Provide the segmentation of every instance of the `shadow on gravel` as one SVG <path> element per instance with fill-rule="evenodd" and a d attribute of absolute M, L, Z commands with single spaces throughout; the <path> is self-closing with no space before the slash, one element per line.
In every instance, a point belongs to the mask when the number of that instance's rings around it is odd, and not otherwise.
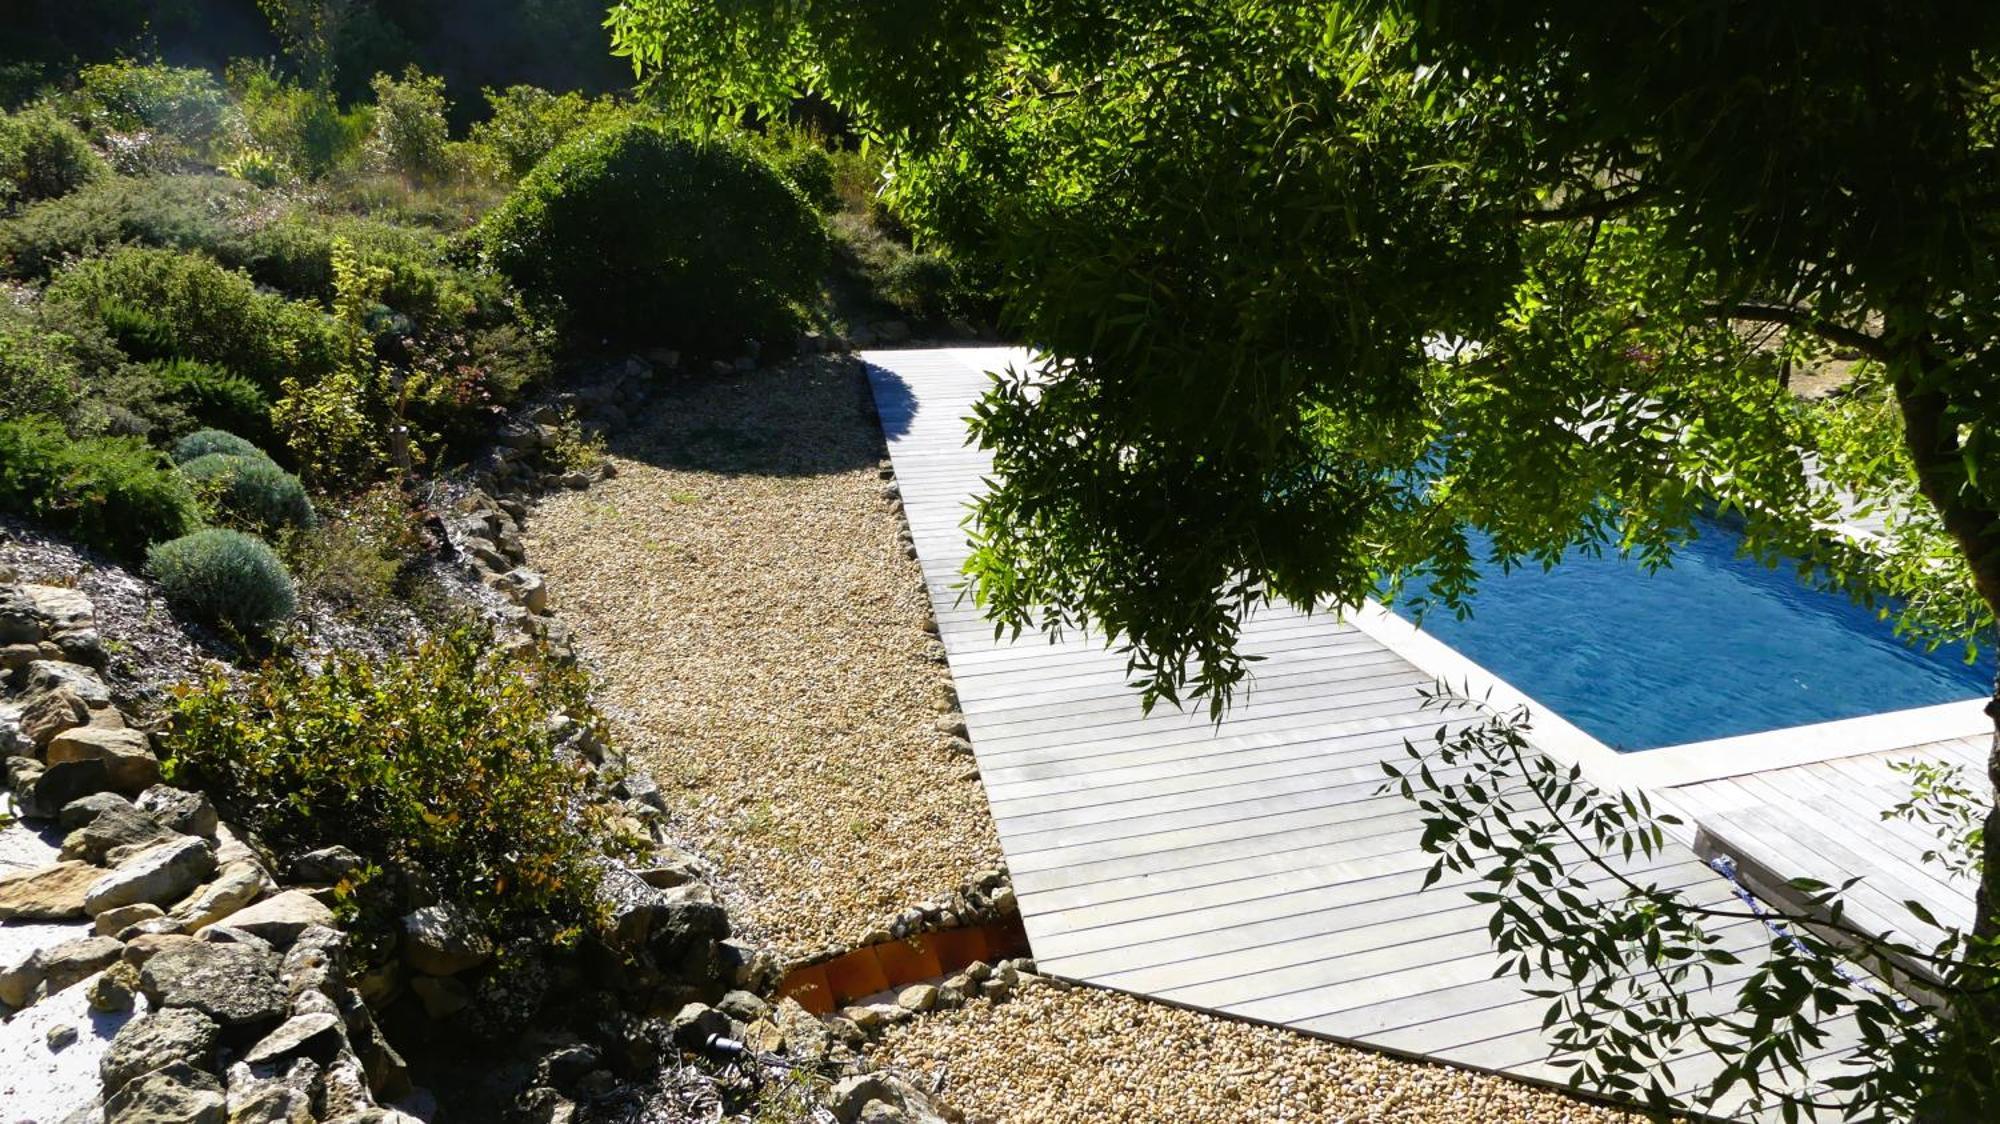
<path fill-rule="evenodd" d="M 608 450 L 617 456 L 663 468 L 738 476 L 794 477 L 838 474 L 876 467 L 886 453 L 882 426 L 877 424 L 875 396 L 862 363 L 847 356 L 815 356 L 756 371 L 663 377 L 645 407 L 609 433 Z M 893 389 L 900 402 L 884 413 L 905 429 L 914 404 L 908 387 L 897 381 Z"/>

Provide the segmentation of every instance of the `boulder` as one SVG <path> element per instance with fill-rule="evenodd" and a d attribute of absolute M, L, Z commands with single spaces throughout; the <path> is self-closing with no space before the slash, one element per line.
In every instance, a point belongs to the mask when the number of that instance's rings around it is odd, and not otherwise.
<path fill-rule="evenodd" d="M 275 885 L 259 863 L 252 862 L 236 862 L 221 868 L 212 880 L 198 887 L 170 911 L 169 915 L 187 931 L 196 932 L 225 919 L 232 919 L 238 911 L 274 889 Z"/>
<path fill-rule="evenodd" d="M 164 905 L 178 901 L 215 871 L 215 857 L 205 842 L 197 838 L 184 836 L 174 841 L 161 844 L 127 857 L 117 869 L 99 879 L 86 894 L 84 909 L 93 917 L 108 909 L 143 902 Z"/>
<path fill-rule="evenodd" d="M 41 629 L 47 634 L 92 627 L 95 623 L 94 607 L 88 596 L 75 588 L 40 584 L 24 584 L 18 587 L 21 595 L 26 599 Z"/>
<path fill-rule="evenodd" d="M 284 1022 L 245 1052 L 241 1060 L 251 1066 L 279 1065 L 298 1057 L 306 1057 L 323 1066 L 331 1064 L 346 1042 L 340 1018 L 334 1014 L 318 1013 L 298 1015 Z"/>
<path fill-rule="evenodd" d="M 111 706 L 113 701 L 109 689 L 94 671 L 76 664 L 54 660 L 38 660 L 28 665 L 25 695 L 31 697 L 57 690 L 68 690 L 91 708 Z"/>
<path fill-rule="evenodd" d="M 336 845 L 300 854 L 292 859 L 290 866 L 292 877 L 298 881 L 310 884 L 333 884 L 358 871 L 365 865 L 365 859 L 347 847 Z"/>
<path fill-rule="evenodd" d="M 9 584 L 0 587 L 0 644 L 36 644 L 42 637 L 44 630 L 32 600 L 21 586 Z"/>
<path fill-rule="evenodd" d="M 91 713 L 85 701 L 74 692 L 66 688 L 58 688 L 36 697 L 23 709 L 19 722 L 21 733 L 34 743 L 38 750 L 46 747 L 51 739 L 62 732 L 89 724 Z"/>
<path fill-rule="evenodd" d="M 253 934 L 280 948 L 288 947 L 310 926 L 334 926 L 334 918 L 331 910 L 308 892 L 294 889 L 285 891 L 264 899 L 237 912 L 229 920 L 230 927 Z"/>
<path fill-rule="evenodd" d="M 492 942 L 469 913 L 454 906 L 438 905 L 417 909 L 404 917 L 404 959 L 417 971 L 434 976 L 449 976 L 483 964 L 494 954 Z"/>
<path fill-rule="evenodd" d="M 286 1011 L 286 994 L 278 975 L 279 959 L 273 952 L 248 944 L 187 941 L 166 945 L 148 959 L 141 970 L 141 988 L 156 1007 L 191 1007 L 227 1027 L 274 1020 Z"/>
<path fill-rule="evenodd" d="M 731 1018 L 746 1024 L 771 1017 L 771 1006 L 760 997 L 747 991 L 733 990 L 726 993 L 716 1005 L 718 1009 Z"/>
<path fill-rule="evenodd" d="M 165 785 L 154 785 L 141 793 L 136 802 L 138 807 L 150 813 L 163 824 L 176 831 L 191 835 L 211 837 L 215 835 L 219 821 L 215 808 L 206 797 L 198 793 Z"/>
<path fill-rule="evenodd" d="M 99 973 L 89 984 L 86 994 L 87 1003 L 94 1010 L 107 1013 L 131 1010 L 134 1005 L 134 997 L 139 988 L 138 970 L 121 959 Z"/>
<path fill-rule="evenodd" d="M 73 761 L 100 760 L 105 763 L 110 787 L 123 793 L 138 793 L 159 781 L 160 764 L 143 732 L 126 728 L 83 726 L 63 731 L 52 738 L 46 747 L 46 760 L 51 767 Z"/>
<path fill-rule="evenodd" d="M 66 836 L 61 847 L 61 857 L 102 864 L 115 848 L 129 848 L 137 851 L 182 837 L 149 814 L 121 800 L 119 804 L 109 806 Z M 73 802 L 63 810 L 63 818 L 68 818 L 71 809 L 113 794 L 105 793 Z"/>
<path fill-rule="evenodd" d="M 36 1000 L 43 978 L 38 949 L 10 966 L 0 967 L 0 1004 L 16 1009 L 28 1006 Z"/>
<path fill-rule="evenodd" d="M 240 1093 L 236 1082 L 232 1080 L 227 1096 L 228 1124 L 314 1124 L 310 1092 L 279 1080 L 256 1081 L 252 1079 Z"/>
<path fill-rule="evenodd" d="M 84 917 L 87 892 L 104 875 L 102 870 L 83 862 L 65 861 L 50 866 L 0 877 L 0 920 L 50 921 Z"/>
<path fill-rule="evenodd" d="M 125 797 L 113 792 L 98 792 L 81 797 L 63 806 L 59 811 L 57 818 L 59 826 L 66 830 L 71 830 L 88 825 L 100 816 L 133 807 L 132 802 Z"/>
<path fill-rule="evenodd" d="M 53 819 L 62 808 L 82 797 L 113 788 L 108 763 L 100 759 L 82 759 L 47 766 L 34 780 L 24 795 L 22 811 L 28 818 Z"/>
<path fill-rule="evenodd" d="M 38 963 L 48 994 L 53 994 L 81 981 L 118 961 L 123 947 L 113 938 L 95 935 L 73 939 L 37 952 L 32 959 Z"/>
<path fill-rule="evenodd" d="M 223 1086 L 217 1078 L 184 1062 L 178 1061 L 134 1078 L 105 1102 L 105 1124 L 227 1124 Z"/>
<path fill-rule="evenodd" d="M 117 1093 L 130 1079 L 175 1063 L 185 1063 L 204 1070 L 213 1064 L 221 1032 L 215 1021 L 198 1011 L 179 1007 L 146 1012 L 128 1021 L 111 1040 L 99 1066 L 100 1081 L 107 1095 Z"/>

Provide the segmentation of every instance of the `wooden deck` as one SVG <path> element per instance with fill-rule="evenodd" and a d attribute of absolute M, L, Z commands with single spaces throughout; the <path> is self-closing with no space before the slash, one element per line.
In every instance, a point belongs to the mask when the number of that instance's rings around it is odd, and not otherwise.
<path fill-rule="evenodd" d="M 1089 638 L 1002 640 L 957 591 L 966 547 L 965 505 L 991 467 L 985 455 L 967 447 L 964 419 L 994 370 L 1024 356 L 1001 349 L 875 352 L 866 357 L 885 434 L 984 783 L 1040 968 L 1057 976 L 1379 1048 L 1534 1079 L 1557 1080 L 1540 1027 L 1546 1003 L 1526 995 L 1516 979 L 1492 979 L 1496 961 L 1486 929 L 1490 908 L 1471 902 L 1451 879 L 1419 893 L 1430 859 L 1419 850 L 1420 811 L 1398 796 L 1377 796 L 1383 759 L 1402 759 L 1403 739 L 1434 731 L 1440 716 L 1421 710 L 1417 689 L 1432 678 L 1349 623 L 1278 607 L 1249 622 L 1243 648 L 1264 657 L 1249 688 L 1218 728 L 1202 714 L 1142 713 L 1120 657 Z M 1676 845 L 1655 862 L 1633 864 L 1645 877 L 1720 903 L 1733 892 L 1689 847 Z M 1748 921 L 1730 932 L 1733 947 L 1751 955 L 1767 941 L 1761 925 Z M 1675 1070 L 1691 1084 L 1703 1068 L 1699 1059 Z"/>

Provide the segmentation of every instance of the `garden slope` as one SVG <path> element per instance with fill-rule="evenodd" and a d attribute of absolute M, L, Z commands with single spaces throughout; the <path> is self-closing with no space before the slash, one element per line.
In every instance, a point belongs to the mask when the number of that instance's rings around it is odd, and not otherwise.
<path fill-rule="evenodd" d="M 660 782 L 681 834 L 719 862 L 737 893 L 730 912 L 791 955 L 854 942 L 905 906 L 942 897 L 1000 859 L 998 844 L 970 759 L 953 755 L 937 722 L 949 675 L 926 657 L 928 605 L 917 567 L 898 547 L 899 521 L 881 499 L 880 442 L 863 377 L 851 360 L 830 358 L 735 376 L 695 378 L 663 390 L 611 449 L 618 475 L 589 489 L 546 499 L 526 525 L 529 553 L 545 571 L 557 609 L 577 628 L 578 648 L 602 676 L 601 696 L 620 736 Z"/>

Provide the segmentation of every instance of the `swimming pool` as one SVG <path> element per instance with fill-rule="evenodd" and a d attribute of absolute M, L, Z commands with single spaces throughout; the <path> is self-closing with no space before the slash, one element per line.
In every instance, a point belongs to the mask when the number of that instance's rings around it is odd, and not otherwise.
<path fill-rule="evenodd" d="M 1467 620 L 1433 611 L 1419 627 L 1612 749 L 1624 752 L 1711 740 L 1984 697 L 1991 693 L 1994 671 L 1991 653 L 1968 665 L 1957 648 L 1929 652 L 1907 645 L 1871 610 L 1801 584 L 1789 568 L 1772 569 L 1737 555 L 1738 534 L 1711 522 L 1694 542 L 1675 553 L 1671 567 L 1648 574 L 1636 560 L 1572 555 L 1551 570 L 1484 571 Z M 1406 603 L 1391 607 L 1404 619 L 1414 619 Z M 1425 592 L 1413 582 L 1405 599 Z"/>

